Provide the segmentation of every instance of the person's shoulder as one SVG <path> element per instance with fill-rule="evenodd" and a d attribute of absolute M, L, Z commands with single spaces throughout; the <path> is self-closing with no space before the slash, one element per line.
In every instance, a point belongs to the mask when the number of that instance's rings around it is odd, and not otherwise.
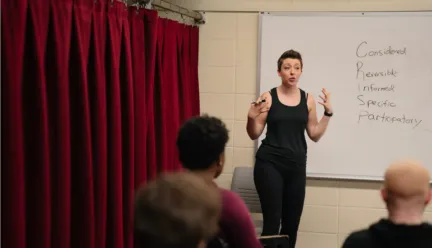
<path fill-rule="evenodd" d="M 306 90 L 302 88 L 299 88 L 300 92 L 305 95 L 306 99 L 308 100 L 313 99 L 313 95 L 311 94 Z"/>
<path fill-rule="evenodd" d="M 367 229 L 365 229 L 361 230 L 355 231 L 348 235 L 343 244 L 342 248 L 345 248 L 370 247 L 372 242 Z"/>
<path fill-rule="evenodd" d="M 222 233 L 224 233 L 226 240 L 230 247 L 246 247 L 255 248 L 262 247 L 261 243 L 257 238 L 255 227 L 252 218 L 246 205 L 239 195 L 234 192 L 227 190 L 222 190 L 223 202 L 223 206 L 222 215 L 220 221 L 220 228 Z"/>
<path fill-rule="evenodd" d="M 272 98 L 271 90 L 267 91 L 264 91 L 266 92 L 261 93 L 259 98 L 261 99 L 265 99 L 266 102 L 265 103 L 269 108 L 271 107 L 273 99 Z"/>
<path fill-rule="evenodd" d="M 223 189 L 221 189 L 222 195 L 223 208 L 223 212 L 222 214 L 228 219 L 250 218 L 249 211 L 246 205 L 241 197 L 236 193 L 229 190 Z"/>
<path fill-rule="evenodd" d="M 244 203 L 240 196 L 236 193 L 232 191 L 225 189 L 221 189 L 222 197 L 224 206 L 226 204 L 231 206 L 236 205 L 234 206 L 240 205 L 244 205 Z"/>
<path fill-rule="evenodd" d="M 267 91 L 265 91 L 261 93 L 260 98 L 265 99 L 266 98 L 270 98 L 271 101 L 271 90 Z"/>

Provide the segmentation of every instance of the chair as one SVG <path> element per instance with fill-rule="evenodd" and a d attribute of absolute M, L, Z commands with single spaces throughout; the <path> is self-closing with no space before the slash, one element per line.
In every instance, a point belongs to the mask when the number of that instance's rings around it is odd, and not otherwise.
<path fill-rule="evenodd" d="M 247 167 L 236 167 L 234 170 L 232 182 L 231 187 L 231 191 L 235 192 L 242 198 L 251 214 L 258 214 L 262 213 L 259 197 L 256 191 L 253 178 L 253 168 Z M 259 236 L 261 233 L 263 222 L 259 219 L 253 218 L 255 227 L 256 227 L 256 232 Z"/>
<path fill-rule="evenodd" d="M 233 173 L 233 177 L 231 187 L 231 191 L 235 192 L 242 198 L 251 214 L 258 214 L 262 213 L 261 206 L 258 194 L 255 187 L 253 175 L 253 167 L 236 167 Z M 256 232 L 262 244 L 266 247 L 288 247 L 288 241 L 289 239 L 287 235 L 264 236 L 260 236 L 263 224 L 262 219 L 253 218 L 254 224 L 256 228 Z"/>
<path fill-rule="evenodd" d="M 259 197 L 255 187 L 253 176 L 253 168 L 247 167 L 236 167 L 234 170 L 232 182 L 231 186 L 231 190 L 239 195 L 244 201 L 246 205 L 251 213 L 262 213 Z"/>

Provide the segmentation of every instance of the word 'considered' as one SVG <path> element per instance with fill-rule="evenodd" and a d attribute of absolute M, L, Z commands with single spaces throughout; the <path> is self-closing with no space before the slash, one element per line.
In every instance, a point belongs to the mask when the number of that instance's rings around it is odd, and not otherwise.
<path fill-rule="evenodd" d="M 395 49 L 390 46 L 382 49 L 375 49 L 371 50 L 366 47 L 367 43 L 366 41 L 362 41 L 357 48 L 356 53 L 357 57 L 368 57 L 366 56 L 372 57 L 381 56 L 402 55 L 406 55 L 406 47 L 401 48 L 399 49 Z"/>

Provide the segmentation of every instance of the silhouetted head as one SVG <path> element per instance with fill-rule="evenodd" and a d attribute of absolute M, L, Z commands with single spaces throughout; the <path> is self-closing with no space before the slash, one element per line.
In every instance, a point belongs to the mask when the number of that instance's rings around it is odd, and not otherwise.
<path fill-rule="evenodd" d="M 282 83 L 286 86 L 296 86 L 300 77 L 302 73 L 303 65 L 302 55 L 298 52 L 293 50 L 288 50 L 282 54 L 279 58 L 277 63 L 278 69 L 277 71 L 279 76 L 281 77 Z"/>
<path fill-rule="evenodd" d="M 180 129 L 177 138 L 177 145 L 180 160 L 184 167 L 192 171 L 209 171 L 214 172 L 214 178 L 218 177 L 222 172 L 225 160 L 225 147 L 229 138 L 227 129 L 224 123 L 218 118 L 206 115 L 201 115 L 203 116 L 194 117 L 186 121 Z"/>
<path fill-rule="evenodd" d="M 134 230 L 137 247 L 148 248 L 198 248 L 205 247 L 206 242 L 216 234 L 218 230 L 218 221 L 220 217 L 221 209 L 221 203 L 220 194 L 217 188 L 211 186 L 201 178 L 189 172 L 179 172 L 181 173 L 166 174 L 157 179 L 142 186 L 138 189 L 135 200 L 134 221 Z"/>

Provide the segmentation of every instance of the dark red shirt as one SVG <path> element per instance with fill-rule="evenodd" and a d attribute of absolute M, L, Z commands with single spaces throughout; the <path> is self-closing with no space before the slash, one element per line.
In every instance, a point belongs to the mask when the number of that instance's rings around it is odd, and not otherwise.
<path fill-rule="evenodd" d="M 258 240 L 253 222 L 248 210 L 243 200 L 235 193 L 229 190 L 221 189 L 222 198 L 223 206 L 222 211 L 222 215 L 220 221 L 220 238 L 226 242 L 230 248 L 261 248 L 263 247 L 260 241 Z"/>

